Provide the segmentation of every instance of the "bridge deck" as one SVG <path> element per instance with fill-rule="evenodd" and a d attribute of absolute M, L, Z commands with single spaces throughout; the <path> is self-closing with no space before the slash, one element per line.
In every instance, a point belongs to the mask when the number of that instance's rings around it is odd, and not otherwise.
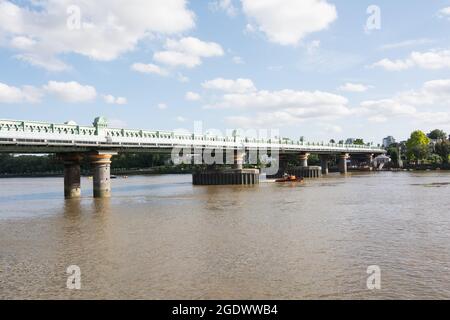
<path fill-rule="evenodd" d="M 230 137 L 225 137 L 206 135 L 184 134 L 172 132 L 138 130 L 109 128 L 104 124 L 96 124 L 90 127 L 71 124 L 57 124 L 27 121 L 9 120 L 0 120 L 0 152 L 6 153 L 47 153 L 70 152 L 86 152 L 92 150 L 112 150 L 122 152 L 165 152 L 169 153 L 175 148 L 208 149 L 222 149 L 227 150 L 234 149 L 257 150 L 275 150 L 281 153 L 291 153 L 308 152 L 322 154 L 345 153 L 357 154 L 370 153 L 378 154 L 386 151 L 376 146 L 364 145 L 331 144 L 296 141 L 288 139 L 261 139 L 240 137 L 236 136 Z"/>

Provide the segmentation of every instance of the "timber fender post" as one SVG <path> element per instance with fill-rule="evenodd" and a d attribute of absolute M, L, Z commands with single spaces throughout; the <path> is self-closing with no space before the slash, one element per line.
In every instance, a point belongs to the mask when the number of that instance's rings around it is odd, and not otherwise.
<path fill-rule="evenodd" d="M 308 178 L 320 178 L 322 175 L 322 168 L 319 166 L 308 166 L 306 167 L 296 167 L 292 169 L 288 170 L 288 173 L 297 177 Z"/>

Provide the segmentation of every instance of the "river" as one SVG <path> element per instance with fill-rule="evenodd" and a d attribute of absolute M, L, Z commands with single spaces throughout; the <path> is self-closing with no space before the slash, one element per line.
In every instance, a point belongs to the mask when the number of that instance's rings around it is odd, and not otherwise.
<path fill-rule="evenodd" d="M 383 299 L 450 298 L 450 173 L 446 172 L 354 173 L 346 177 L 335 174 L 301 184 L 280 184 L 264 182 L 254 187 L 226 186 L 191 186 L 191 175 L 138 176 L 113 180 L 113 198 L 105 200 L 92 200 L 92 180 L 82 179 L 83 197 L 78 200 L 63 200 L 63 178 L 34 178 L 0 179 L 0 299 L 216 299 Z M 81 290 L 68 290 L 66 268 L 71 265 L 79 266 L 81 273 Z M 372 265 L 380 266 L 381 274 L 381 289 L 369 290 L 367 286 L 367 268 Z"/>

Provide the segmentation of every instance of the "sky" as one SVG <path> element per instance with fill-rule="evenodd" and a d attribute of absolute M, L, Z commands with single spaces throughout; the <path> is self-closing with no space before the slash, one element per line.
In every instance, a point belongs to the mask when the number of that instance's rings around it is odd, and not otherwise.
<path fill-rule="evenodd" d="M 16 119 L 62 123 L 70 120 L 82 125 L 90 125 L 96 116 L 106 116 L 110 126 L 154 130 L 172 130 L 181 128 L 193 132 L 195 123 L 201 121 L 203 130 L 213 129 L 222 131 L 239 128 L 254 130 L 278 130 L 282 136 L 297 139 L 302 136 L 308 141 L 326 141 L 362 137 L 367 142 L 381 143 L 383 137 L 392 135 L 398 140 L 405 140 L 413 130 L 420 129 L 426 132 L 438 128 L 450 131 L 450 0 L 387 1 L 307 0 L 95 0 L 0 0 L 0 119 Z"/>

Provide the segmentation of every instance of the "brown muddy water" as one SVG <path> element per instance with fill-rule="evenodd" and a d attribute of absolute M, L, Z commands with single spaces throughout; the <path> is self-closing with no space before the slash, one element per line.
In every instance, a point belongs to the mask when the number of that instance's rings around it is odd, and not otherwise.
<path fill-rule="evenodd" d="M 334 175 L 300 184 L 263 183 L 254 187 L 224 186 L 192 186 L 190 175 L 144 176 L 113 180 L 113 198 L 105 200 L 92 200 L 92 181 L 82 179 L 83 198 L 79 200 L 63 200 L 63 178 L 0 179 L 0 299 L 92 299 L 297 299 L 450 298 L 450 172 L 415 173 L 411 172 L 386 173 Z M 381 290 L 367 290 L 367 267 L 375 264 L 381 269 Z M 81 269 L 81 290 L 68 290 L 66 268 L 76 264 Z"/>

